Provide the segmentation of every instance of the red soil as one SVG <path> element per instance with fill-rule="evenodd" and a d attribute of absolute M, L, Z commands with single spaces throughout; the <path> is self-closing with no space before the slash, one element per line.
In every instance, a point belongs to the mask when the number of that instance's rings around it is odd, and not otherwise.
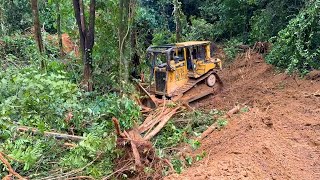
<path fill-rule="evenodd" d="M 191 153 L 195 155 L 205 151 L 207 154 L 204 159 L 194 164 L 180 175 L 174 174 L 165 178 L 169 180 L 174 179 L 220 179 L 295 179 L 299 180 L 303 179 L 310 180 L 320 179 L 320 80 L 319 76 L 314 76 L 307 79 L 302 79 L 297 76 L 290 76 L 284 73 L 277 72 L 271 65 L 267 65 L 259 54 L 252 54 L 248 56 L 243 55 L 237 58 L 235 62 L 221 72 L 220 75 L 225 85 L 223 92 L 215 96 L 198 103 L 199 108 L 210 109 L 214 108 L 219 109 L 229 110 L 237 104 L 245 104 L 249 106 L 249 111 L 234 115 L 229 121 L 228 125 L 220 131 L 215 131 L 202 141 L 202 145 L 200 149 Z"/>

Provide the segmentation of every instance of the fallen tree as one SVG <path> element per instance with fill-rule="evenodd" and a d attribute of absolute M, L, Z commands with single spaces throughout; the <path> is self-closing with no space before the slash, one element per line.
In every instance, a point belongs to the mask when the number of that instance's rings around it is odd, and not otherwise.
<path fill-rule="evenodd" d="M 66 134 L 54 132 L 44 131 L 43 133 L 44 135 L 49 137 L 53 137 L 57 139 L 71 140 L 76 141 L 80 141 L 84 139 L 85 138 L 81 136 L 77 136 Z M 31 127 L 21 126 L 17 128 L 17 131 L 24 132 L 28 132 L 28 131 L 32 132 L 36 134 L 41 134 L 41 130 L 40 132 L 38 129 Z"/>

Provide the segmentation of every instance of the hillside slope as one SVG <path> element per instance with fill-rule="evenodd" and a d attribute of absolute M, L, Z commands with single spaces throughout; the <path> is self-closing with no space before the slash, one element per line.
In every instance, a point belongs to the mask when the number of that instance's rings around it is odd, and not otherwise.
<path fill-rule="evenodd" d="M 320 179 L 320 79 L 316 76 L 303 79 L 296 76 L 289 76 L 284 73 L 279 73 L 272 66 L 265 64 L 263 58 L 258 54 L 252 54 L 239 56 L 234 63 L 225 69 L 220 73 L 225 85 L 224 91 L 218 95 L 205 100 L 197 104 L 198 108 L 212 109 L 212 108 L 229 110 L 238 103 L 245 103 L 250 107 L 248 112 L 241 113 L 233 116 L 226 128 L 220 131 L 215 131 L 202 141 L 202 145 L 200 149 L 192 153 L 197 154 L 204 151 L 208 154 L 204 159 L 194 164 L 180 175 L 176 174 L 164 178 L 168 180 L 175 179 L 215 179 L 219 180 L 228 179 L 309 179 Z"/>

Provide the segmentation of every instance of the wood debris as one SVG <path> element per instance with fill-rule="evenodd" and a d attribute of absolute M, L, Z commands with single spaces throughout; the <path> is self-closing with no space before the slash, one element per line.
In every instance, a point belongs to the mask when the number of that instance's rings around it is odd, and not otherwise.
<path fill-rule="evenodd" d="M 52 137 L 59 139 L 71 140 L 75 141 L 79 141 L 84 140 L 84 137 L 80 136 L 76 136 L 72 135 L 59 133 L 55 132 L 44 131 L 43 133 L 45 136 Z M 21 126 L 17 128 L 17 131 L 22 132 L 27 132 L 29 131 L 35 133 L 35 134 L 40 133 L 41 133 L 41 131 L 35 128 L 23 126 Z"/>
<path fill-rule="evenodd" d="M 218 129 L 219 125 L 218 127 L 218 122 L 215 122 L 210 126 L 202 133 L 198 139 L 198 140 L 202 140 L 203 139 L 213 132 L 214 130 Z M 224 118 L 231 118 L 232 115 L 238 113 L 240 111 L 241 107 L 242 106 L 238 105 L 236 106 L 227 112 Z"/>
<path fill-rule="evenodd" d="M 9 174 L 9 175 L 3 178 L 3 179 L 7 180 L 5 179 L 11 179 L 12 175 L 13 176 L 21 180 L 25 180 L 27 179 L 21 176 L 21 175 L 14 171 L 14 170 L 8 161 L 5 157 L 6 155 L 4 153 L 0 152 L 0 160 L 8 170 Z"/>

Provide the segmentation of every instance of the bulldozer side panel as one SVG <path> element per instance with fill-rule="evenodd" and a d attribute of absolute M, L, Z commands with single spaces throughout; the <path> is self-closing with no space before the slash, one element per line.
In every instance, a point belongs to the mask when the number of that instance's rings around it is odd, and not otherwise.
<path fill-rule="evenodd" d="M 209 44 L 205 46 L 206 54 L 206 60 L 209 60 L 211 58 L 211 54 L 210 45 Z"/>
<path fill-rule="evenodd" d="M 208 62 L 198 61 L 196 64 L 196 73 L 198 76 L 196 77 L 199 77 L 213 69 L 216 68 L 216 64 L 214 63 Z"/>
<path fill-rule="evenodd" d="M 188 79 L 188 75 L 187 77 L 188 72 L 187 70 L 186 63 L 184 63 L 184 65 L 180 67 L 176 67 L 175 71 L 169 71 L 168 74 L 167 87 L 166 92 L 167 96 L 171 97 L 174 92 L 175 91 L 180 88 L 187 83 Z"/>

